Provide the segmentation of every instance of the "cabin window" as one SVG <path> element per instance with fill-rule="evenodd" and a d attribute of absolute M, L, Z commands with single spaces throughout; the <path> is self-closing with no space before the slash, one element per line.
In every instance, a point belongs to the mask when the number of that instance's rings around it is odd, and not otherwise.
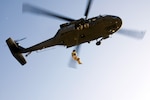
<path fill-rule="evenodd" d="M 83 25 L 80 24 L 77 28 L 77 30 L 82 30 L 83 29 Z"/>
<path fill-rule="evenodd" d="M 89 23 L 85 23 L 84 26 L 84 28 L 89 28 Z"/>
<path fill-rule="evenodd" d="M 89 23 L 86 23 L 82 24 L 78 24 L 80 25 L 75 28 L 78 30 L 82 30 L 90 27 Z"/>
<path fill-rule="evenodd" d="M 96 21 L 96 18 L 93 18 L 92 21 Z"/>

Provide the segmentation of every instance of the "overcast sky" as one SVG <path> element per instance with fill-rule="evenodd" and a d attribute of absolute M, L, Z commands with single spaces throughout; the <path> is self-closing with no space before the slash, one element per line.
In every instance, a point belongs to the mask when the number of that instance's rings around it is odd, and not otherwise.
<path fill-rule="evenodd" d="M 54 19 L 50 17 L 41 16 L 33 14 L 28 13 L 22 14 L 22 4 L 27 3 L 32 4 L 51 11 L 76 19 L 84 18 L 84 12 L 87 4 L 87 0 L 0 0 L 0 49 L 1 53 L 0 62 L 0 100 L 150 100 L 150 44 L 150 1 L 148 0 L 112 0 L 114 1 L 106 0 L 93 0 L 92 6 L 89 13 L 89 18 L 100 15 L 114 15 L 118 16 L 123 19 L 123 23 L 122 28 L 146 31 L 145 37 L 141 40 L 139 40 L 121 35 L 117 33 L 112 35 L 110 39 L 103 40 L 101 46 L 96 46 L 96 41 L 92 41 L 89 45 L 88 43 L 82 44 L 80 55 L 79 55 L 83 64 L 79 66 L 78 64 L 76 68 L 72 68 L 68 66 L 71 57 L 71 53 L 74 48 L 67 49 L 62 46 L 57 46 L 40 51 L 34 52 L 26 58 L 27 64 L 23 66 L 20 65 L 12 55 L 9 50 L 5 42 L 6 39 L 10 37 L 15 40 L 27 38 L 19 43 L 24 47 L 28 47 L 45 40 L 50 38 L 54 36 L 59 28 L 59 25 L 65 23 L 65 21 Z"/>

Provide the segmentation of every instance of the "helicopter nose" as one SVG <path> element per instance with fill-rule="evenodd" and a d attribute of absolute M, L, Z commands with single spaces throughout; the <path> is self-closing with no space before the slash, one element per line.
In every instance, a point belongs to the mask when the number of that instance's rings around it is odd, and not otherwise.
<path fill-rule="evenodd" d="M 111 16 L 111 18 L 114 20 L 113 23 L 118 24 L 116 25 L 121 27 L 122 23 L 122 21 L 120 17 L 116 16 Z"/>
<path fill-rule="evenodd" d="M 120 17 L 117 17 L 115 20 L 116 25 L 118 29 L 122 26 L 122 21 Z"/>
<path fill-rule="evenodd" d="M 110 21 L 109 26 L 105 29 L 110 33 L 108 34 L 112 34 L 119 30 L 122 25 L 122 21 L 120 17 L 116 16 L 109 16 Z"/>
<path fill-rule="evenodd" d="M 118 31 L 122 25 L 122 21 L 120 17 L 116 16 L 112 16 L 113 20 L 111 27 L 113 31 L 114 32 Z"/>

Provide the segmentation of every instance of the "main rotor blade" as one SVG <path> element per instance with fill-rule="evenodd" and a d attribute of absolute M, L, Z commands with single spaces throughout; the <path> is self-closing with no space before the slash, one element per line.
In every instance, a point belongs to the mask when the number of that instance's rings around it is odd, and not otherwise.
<path fill-rule="evenodd" d="M 119 32 L 118 33 L 122 34 L 120 35 L 124 35 L 137 39 L 143 39 L 145 34 L 145 31 L 141 31 L 133 30 L 125 29 L 121 29 L 117 31 Z"/>
<path fill-rule="evenodd" d="M 24 3 L 22 7 L 22 11 L 25 12 L 29 12 L 37 14 L 44 15 L 50 17 L 52 17 L 60 19 L 67 21 L 74 21 L 74 19 L 63 16 L 49 11 L 39 8 L 29 4 Z"/>
<path fill-rule="evenodd" d="M 92 0 L 89 0 L 85 11 L 85 14 L 84 14 L 87 20 L 87 18 L 88 14 L 91 6 Z"/>

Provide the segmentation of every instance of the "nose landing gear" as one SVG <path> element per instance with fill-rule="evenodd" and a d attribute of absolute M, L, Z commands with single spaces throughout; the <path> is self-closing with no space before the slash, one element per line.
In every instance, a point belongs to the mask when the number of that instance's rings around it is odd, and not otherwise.
<path fill-rule="evenodd" d="M 97 47 L 98 46 L 101 45 L 101 41 L 104 39 L 102 37 L 100 40 L 96 42 Z"/>
<path fill-rule="evenodd" d="M 101 43 L 101 41 L 97 41 L 96 44 L 98 47 Z"/>
<path fill-rule="evenodd" d="M 96 43 L 97 46 L 101 45 L 101 41 L 104 39 L 106 39 L 110 37 L 108 36 L 104 37 L 103 37 L 98 41 Z"/>

